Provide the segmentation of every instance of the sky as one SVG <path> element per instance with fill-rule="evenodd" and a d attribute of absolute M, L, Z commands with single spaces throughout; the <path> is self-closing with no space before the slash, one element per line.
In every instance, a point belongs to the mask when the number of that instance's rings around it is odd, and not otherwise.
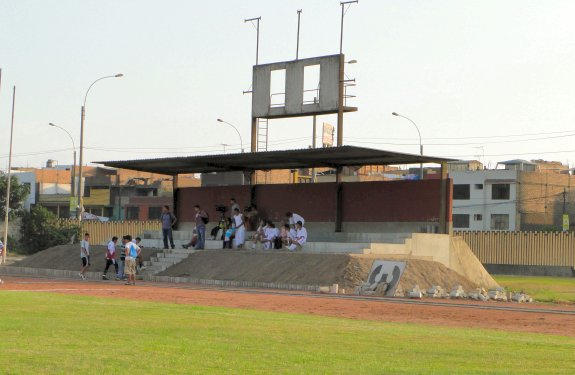
<path fill-rule="evenodd" d="M 293 60 L 296 54 L 297 10 L 302 9 L 299 58 L 338 54 L 341 8 L 337 0 L 282 1 L 246 0 L 242 1 L 54 0 L 0 0 L 0 67 L 3 71 L 0 92 L 0 169 L 7 169 L 13 85 L 16 93 L 12 166 L 42 167 L 49 158 L 60 164 L 72 164 L 72 143 L 65 132 L 47 125 L 52 122 L 70 131 L 77 148 L 80 142 L 80 111 L 88 86 L 100 77 L 122 73 L 125 77 L 101 80 L 91 88 L 86 105 L 84 162 L 223 153 L 240 151 L 240 140 L 234 129 L 215 120 L 219 117 L 237 126 L 247 151 L 250 138 L 251 96 L 242 92 L 250 89 L 252 67 L 255 63 L 256 32 L 252 24 L 243 19 L 261 16 L 259 63 Z M 425 155 L 481 160 L 493 168 L 498 161 L 514 159 L 543 159 L 575 164 L 575 37 L 575 1 L 485 0 L 362 0 L 350 6 L 345 16 L 343 48 L 347 60 L 355 59 L 358 63 L 346 65 L 346 75 L 358 84 L 352 89 L 359 112 L 344 115 L 344 144 L 418 154 L 419 140 L 416 128 L 408 120 L 390 115 L 395 111 L 413 120 L 420 130 Z M 269 150 L 308 148 L 312 142 L 312 118 L 270 120 Z M 318 122 L 336 124 L 336 117 L 318 116 Z"/>

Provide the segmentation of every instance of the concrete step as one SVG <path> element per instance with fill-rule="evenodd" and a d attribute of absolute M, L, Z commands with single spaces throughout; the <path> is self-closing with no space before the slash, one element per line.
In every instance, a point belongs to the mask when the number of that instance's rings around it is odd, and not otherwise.
<path fill-rule="evenodd" d="M 355 243 L 404 243 L 405 239 L 411 238 L 411 233 L 355 233 L 341 232 L 337 233 L 331 232 L 308 232 L 308 242 L 332 242 Z"/>
<path fill-rule="evenodd" d="M 156 257 L 156 258 L 165 259 L 170 259 L 179 260 L 187 258 L 187 257 L 191 254 L 186 252 L 187 253 L 158 253 Z"/>
<path fill-rule="evenodd" d="M 152 258 L 151 259 L 152 265 L 163 264 L 173 264 L 178 263 L 183 259 L 169 258 L 160 258 L 154 257 Z"/>
<path fill-rule="evenodd" d="M 150 265 L 149 267 L 148 265 L 144 271 L 148 274 L 153 274 L 161 272 L 168 268 L 167 266 L 161 265 Z"/>

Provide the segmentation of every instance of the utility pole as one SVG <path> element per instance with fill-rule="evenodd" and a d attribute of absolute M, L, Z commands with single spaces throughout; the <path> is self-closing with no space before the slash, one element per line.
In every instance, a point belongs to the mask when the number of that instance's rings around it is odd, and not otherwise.
<path fill-rule="evenodd" d="M 260 17 L 258 17 L 247 19 L 244 20 L 244 23 L 249 22 L 251 22 L 256 21 L 256 34 L 257 32 L 256 41 L 256 64 L 254 65 L 258 65 L 259 61 L 259 38 L 260 34 L 259 29 L 261 19 L 261 15 Z"/>
<path fill-rule="evenodd" d="M 562 224 L 562 228 L 563 232 L 565 232 L 569 231 L 570 226 L 569 219 L 566 208 L 567 202 L 567 194 L 565 186 L 562 194 L 563 198 L 563 207 Z"/>
<path fill-rule="evenodd" d="M 6 258 L 8 245 L 8 238 L 9 216 L 9 210 L 11 183 L 11 171 L 12 153 L 13 135 L 14 123 L 15 101 L 16 85 L 13 88 L 13 99 L 12 106 L 11 125 L 10 138 L 9 155 L 9 159 L 7 177 L 6 205 L 5 206 L 5 223 L 4 242 L 4 247 L 0 264 L 4 264 L 6 262 Z"/>
<path fill-rule="evenodd" d="M 296 60 L 300 59 L 299 58 L 299 46 L 300 28 L 300 21 L 302 10 L 300 9 L 301 10 L 297 10 L 298 20 L 297 35 L 296 54 Z"/>
<path fill-rule="evenodd" d="M 562 194 L 563 200 L 563 215 L 567 214 L 566 213 L 566 189 L 565 186 Z"/>

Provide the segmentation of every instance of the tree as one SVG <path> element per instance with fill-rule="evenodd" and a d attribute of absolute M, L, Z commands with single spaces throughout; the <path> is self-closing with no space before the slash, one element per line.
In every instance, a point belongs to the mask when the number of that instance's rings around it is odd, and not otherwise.
<path fill-rule="evenodd" d="M 30 193 L 30 188 L 28 185 L 19 183 L 17 176 L 12 175 L 11 178 L 10 201 L 10 217 L 19 216 L 24 211 L 23 204 L 25 200 Z M 7 185 L 8 179 L 6 173 L 0 173 L 0 220 L 4 220 L 5 214 Z"/>
<path fill-rule="evenodd" d="M 55 246 L 69 243 L 75 238 L 77 238 L 78 226 L 69 227 L 60 225 L 57 217 L 44 207 L 37 205 L 28 212 L 24 211 L 20 228 L 21 236 L 19 243 L 22 251 L 30 254 Z"/>

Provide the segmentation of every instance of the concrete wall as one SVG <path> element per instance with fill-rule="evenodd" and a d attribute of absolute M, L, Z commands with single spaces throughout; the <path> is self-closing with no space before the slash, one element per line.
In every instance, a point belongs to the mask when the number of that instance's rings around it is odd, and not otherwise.
<path fill-rule="evenodd" d="M 374 231 L 405 232 L 432 232 L 439 222 L 441 180 L 425 180 L 423 181 L 385 181 L 358 183 L 344 183 L 340 184 L 342 197 L 342 219 L 345 231 L 369 232 Z M 333 231 L 336 215 L 336 202 L 338 185 L 333 183 L 315 184 L 285 184 L 242 186 L 220 186 L 178 189 L 176 193 L 177 215 L 182 223 L 193 222 L 194 218 L 193 205 L 198 204 L 207 211 L 212 221 L 216 221 L 220 214 L 215 211 L 216 204 L 229 205 L 229 198 L 234 197 L 242 209 L 253 202 L 257 205 L 261 216 L 280 223 L 287 211 L 295 212 L 303 216 L 309 224 L 316 223 L 327 231 Z M 451 204 L 449 187 L 447 203 L 448 220 L 450 222 Z"/>
<path fill-rule="evenodd" d="M 8 226 L 8 235 L 17 240 L 21 238 L 20 230 L 21 220 L 20 218 L 16 218 L 14 219 L 9 221 Z M 0 221 L 0 240 L 4 241 L 3 240 L 5 232 L 5 223 L 4 221 Z"/>
<path fill-rule="evenodd" d="M 339 101 L 338 92 L 340 59 L 343 59 L 343 55 L 332 55 L 301 60 L 259 65 L 253 67 L 252 117 L 295 116 L 322 112 L 329 113 L 337 112 Z M 319 102 L 315 104 L 303 104 L 304 66 L 320 65 L 320 85 Z M 270 92 L 271 76 L 271 71 L 285 69 L 285 89 L 281 92 L 285 93 L 285 106 L 270 107 L 270 95 L 279 93 Z"/>
<path fill-rule="evenodd" d="M 393 257 L 400 259 L 419 259 L 439 262 L 473 282 L 486 288 L 493 288 L 498 286 L 497 282 L 492 278 L 476 256 L 462 239 L 445 234 L 435 234 L 413 233 L 411 238 L 405 239 L 404 244 L 374 243 L 370 244 L 370 247 L 366 253 L 377 254 Z"/>

